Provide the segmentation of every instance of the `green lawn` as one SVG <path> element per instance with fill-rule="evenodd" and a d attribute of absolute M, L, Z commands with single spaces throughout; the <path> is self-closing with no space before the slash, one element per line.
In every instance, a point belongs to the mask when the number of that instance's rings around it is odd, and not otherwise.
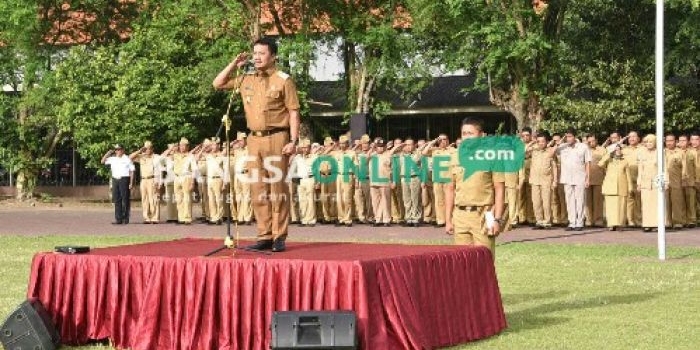
<path fill-rule="evenodd" d="M 697 349 L 700 342 L 700 249 L 682 248 L 669 249 L 667 262 L 657 262 L 655 248 L 618 246 L 526 244 L 514 243 L 497 247 L 497 269 L 509 326 L 501 335 L 482 341 L 450 349 Z M 4 284 L 0 291 L 0 317 L 4 318 L 24 299 L 31 258 L 34 252 L 48 250 L 59 244 L 84 244 L 96 247 L 166 239 L 162 237 L 124 236 L 120 237 L 84 236 L 69 237 L 65 236 L 35 238 L 3 236 L 0 248 L 0 271 Z M 106 348 L 95 346 L 72 349 Z"/>

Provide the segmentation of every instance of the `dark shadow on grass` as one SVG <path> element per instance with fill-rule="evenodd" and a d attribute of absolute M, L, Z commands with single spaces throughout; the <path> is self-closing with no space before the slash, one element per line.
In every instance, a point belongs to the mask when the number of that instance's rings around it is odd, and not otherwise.
<path fill-rule="evenodd" d="M 598 230 L 580 231 L 582 232 L 562 234 L 554 236 L 550 236 L 533 238 L 526 238 L 518 240 L 514 240 L 501 243 L 496 246 L 502 246 L 515 243 L 521 243 L 541 241 L 545 241 L 555 239 L 566 238 L 571 237 L 582 236 L 601 233 L 607 232 L 607 230 L 596 229 Z"/>
<path fill-rule="evenodd" d="M 561 301 L 557 302 L 543 304 L 527 309 L 506 314 L 508 322 L 508 327 L 503 334 L 520 332 L 532 329 L 537 329 L 566 322 L 571 318 L 549 316 L 548 314 L 564 311 L 605 308 L 611 306 L 641 303 L 657 297 L 662 293 L 641 293 L 639 294 L 617 295 L 605 296 L 580 300 Z"/>
<path fill-rule="evenodd" d="M 554 290 L 541 293 L 525 293 L 503 294 L 502 296 L 503 304 L 508 305 L 512 305 L 524 302 L 543 299 L 550 299 L 565 296 L 571 293 L 568 291 L 557 291 Z"/>

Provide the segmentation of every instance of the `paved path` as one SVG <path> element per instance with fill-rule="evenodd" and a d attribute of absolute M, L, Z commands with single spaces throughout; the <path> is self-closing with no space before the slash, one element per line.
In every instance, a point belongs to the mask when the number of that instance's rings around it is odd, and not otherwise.
<path fill-rule="evenodd" d="M 129 234 L 146 235 L 170 235 L 176 237 L 223 237 L 226 233 L 226 226 L 212 226 L 198 223 L 188 226 L 182 226 L 171 224 L 147 225 L 141 224 L 140 208 L 134 208 L 131 215 L 132 223 L 128 225 L 110 225 L 113 218 L 113 211 L 109 205 L 80 206 L 67 204 L 63 207 L 42 205 L 35 207 L 0 204 L 0 235 L 125 235 Z M 403 241 L 417 243 L 452 243 L 451 237 L 444 234 L 443 228 L 424 227 L 418 228 L 397 226 L 376 228 L 366 225 L 355 225 L 349 228 L 330 225 L 318 225 L 312 228 L 292 225 L 289 234 L 289 240 L 342 241 Z M 511 244 L 517 242 L 615 244 L 623 244 L 653 246 L 657 244 L 657 233 L 644 233 L 639 230 L 631 230 L 620 232 L 610 232 L 605 229 L 590 229 L 580 232 L 568 232 L 561 229 L 538 231 L 527 228 L 519 228 L 500 236 L 498 240 L 499 244 Z M 667 232 L 667 245 L 700 247 L 700 229 Z M 239 226 L 240 238 L 251 238 L 255 236 L 255 226 Z M 232 233 L 236 229 L 232 224 Z"/>

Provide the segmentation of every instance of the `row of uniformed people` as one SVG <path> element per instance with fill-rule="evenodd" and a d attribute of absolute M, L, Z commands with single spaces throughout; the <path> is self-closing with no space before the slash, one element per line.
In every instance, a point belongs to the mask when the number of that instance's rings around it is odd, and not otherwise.
<path fill-rule="evenodd" d="M 448 167 L 450 155 L 455 151 L 456 144 L 450 144 L 445 134 L 430 142 L 398 139 L 386 142 L 379 137 L 372 141 L 368 135 L 364 135 L 351 146 L 348 136 L 341 136 L 337 143 L 330 137 L 326 138 L 323 145 L 312 143 L 307 139 L 301 140 L 298 153 L 290 159 L 290 194 L 292 198 L 291 221 L 304 226 L 312 226 L 318 223 L 351 226 L 355 222 L 389 227 L 392 223 L 418 227 L 422 223 L 445 226 L 445 187 L 449 181 Z M 440 173 L 432 174 L 433 158 L 442 157 Z M 422 173 L 420 168 L 426 168 L 426 172 Z"/>
<path fill-rule="evenodd" d="M 647 135 L 642 141 L 637 132 L 633 131 L 624 137 L 615 132 L 600 146 L 596 136 L 590 135 L 580 140 L 588 148 L 590 159 L 587 187 L 585 191 L 585 226 L 606 226 L 613 231 L 624 226 L 641 227 L 647 232 L 656 227 L 656 201 L 658 189 L 655 182 L 657 172 L 655 135 Z M 520 134 L 521 139 L 526 145 L 526 158 L 524 168 L 518 174 L 506 174 L 506 187 L 507 201 L 517 203 L 509 208 L 510 225 L 530 224 L 537 228 L 547 228 L 553 225 L 569 225 L 567 209 L 561 175 L 561 160 L 554 150 L 563 138 L 555 134 L 551 140 L 544 134 L 533 138 L 531 130 L 525 128 Z M 700 164 L 698 157 L 700 146 L 700 134 L 674 136 L 670 134 L 665 137 L 664 157 L 666 165 L 665 183 L 666 213 L 665 225 L 672 228 L 695 227 L 698 222 L 697 212 L 700 187 Z"/>
<path fill-rule="evenodd" d="M 152 142 L 146 141 L 143 147 L 129 155 L 132 160 L 139 163 L 141 181 L 140 188 L 144 223 L 160 223 L 160 205 L 165 203 L 166 221 L 189 225 L 193 222 L 192 213 L 194 198 L 198 195 L 201 206 L 202 220 L 211 224 L 220 224 L 225 217 L 249 225 L 254 218 L 250 198 L 250 184 L 246 181 L 242 181 L 241 177 L 248 173 L 245 161 L 247 153 L 245 133 L 238 133 L 236 140 L 231 143 L 232 154 L 227 161 L 225 149 L 221 149 L 220 139 L 205 139 L 203 143 L 190 150 L 189 141 L 183 137 L 178 144 L 169 144 L 167 149 L 161 154 L 154 154 Z"/>

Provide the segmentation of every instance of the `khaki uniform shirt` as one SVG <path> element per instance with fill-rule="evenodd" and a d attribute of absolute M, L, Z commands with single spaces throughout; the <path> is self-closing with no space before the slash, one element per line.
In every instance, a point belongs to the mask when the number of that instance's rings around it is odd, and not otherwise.
<path fill-rule="evenodd" d="M 431 154 L 433 167 L 432 171 L 433 177 L 433 181 L 436 182 L 439 178 L 443 183 L 448 181 L 451 179 L 450 172 L 450 160 L 452 152 L 452 148 L 438 149 L 433 150 Z M 440 170 L 438 173 L 437 169 L 438 161 L 440 164 Z"/>
<path fill-rule="evenodd" d="M 673 150 L 665 149 L 664 157 L 666 165 L 667 180 L 669 188 L 680 189 L 681 187 L 681 182 L 683 175 L 685 171 L 682 151 L 677 148 Z"/>
<path fill-rule="evenodd" d="M 210 179 L 219 178 L 223 178 L 224 174 L 225 157 L 222 154 L 218 153 L 216 154 L 208 154 L 205 159 L 206 169 L 206 176 Z"/>
<path fill-rule="evenodd" d="M 358 164 L 358 160 L 355 151 L 348 149 L 344 151 L 340 150 L 332 151 L 330 154 L 335 160 L 337 164 L 337 175 L 343 175 L 347 173 L 353 173 L 354 171 L 351 167 L 345 168 L 346 162 L 356 165 Z"/>
<path fill-rule="evenodd" d="M 531 154 L 531 168 L 528 181 L 531 185 L 550 186 L 554 180 L 554 170 L 556 167 L 556 163 L 554 153 L 546 149 L 534 149 Z"/>
<path fill-rule="evenodd" d="M 153 154 L 149 156 L 142 154 L 135 158 L 134 161 L 140 163 L 140 175 L 142 179 L 156 179 L 157 182 L 160 182 L 161 174 L 161 157 L 157 155 Z"/>
<path fill-rule="evenodd" d="M 605 175 L 605 168 L 599 166 L 600 160 L 608 153 L 606 149 L 601 146 L 597 146 L 594 148 L 590 148 L 591 154 L 590 173 L 589 184 L 598 186 L 602 185 Z"/>
<path fill-rule="evenodd" d="M 606 174 L 602 186 L 602 195 L 619 196 L 627 196 L 629 192 L 633 187 L 632 181 L 629 170 L 629 161 L 623 157 L 622 159 L 613 158 L 607 153 L 599 162 L 597 165 L 606 169 Z"/>
<path fill-rule="evenodd" d="M 468 178 L 464 180 L 464 169 L 459 163 L 458 152 L 454 152 L 451 158 L 450 167 L 451 178 L 455 185 L 455 193 L 454 204 L 457 206 L 489 206 L 494 204 L 495 200 L 494 182 L 505 182 L 505 177 L 503 173 L 497 173 L 486 171 L 479 171 L 475 172 Z"/>
<path fill-rule="evenodd" d="M 403 180 L 405 176 L 410 178 L 419 175 L 419 170 L 415 167 L 421 167 L 421 156 L 420 152 L 415 151 L 412 153 L 404 153 L 400 155 L 400 159 L 399 163 L 400 167 L 400 176 Z M 409 169 L 408 164 L 412 160 L 415 165 L 412 165 Z M 406 174 L 409 170 L 410 168 L 410 173 Z M 410 160 L 406 161 L 408 157 Z"/>
<path fill-rule="evenodd" d="M 631 180 L 633 185 L 633 189 L 636 190 L 636 186 L 638 175 L 638 164 L 639 158 L 638 151 L 642 148 L 639 146 L 627 146 L 622 149 L 623 158 L 627 160 L 629 172 L 630 172 Z"/>
<path fill-rule="evenodd" d="M 369 166 L 370 170 L 370 186 L 390 186 L 392 180 L 391 177 L 392 172 L 391 163 L 391 156 L 387 150 L 381 154 L 375 154 L 371 157 Z"/>
<path fill-rule="evenodd" d="M 197 170 L 196 164 L 193 159 L 189 153 L 175 153 L 173 156 L 173 167 L 174 173 L 176 177 L 190 177 L 194 176 Z"/>
<path fill-rule="evenodd" d="M 265 71 L 258 71 L 253 74 L 247 74 L 240 77 L 240 92 L 243 102 L 247 125 L 250 130 L 257 131 L 267 130 L 275 128 L 289 128 L 289 110 L 298 110 L 300 107 L 296 87 L 293 81 L 288 74 L 280 71 L 273 67 Z"/>
<path fill-rule="evenodd" d="M 696 182 L 698 181 L 697 176 L 697 169 L 698 155 L 696 150 L 691 148 L 687 148 L 686 150 L 683 150 L 685 157 L 684 159 L 686 172 L 685 176 L 682 180 L 682 187 L 691 187 L 695 186 Z"/>
<path fill-rule="evenodd" d="M 637 185 L 646 190 L 654 189 L 655 185 L 654 181 L 658 173 L 656 150 L 649 150 L 645 148 L 641 148 L 637 151 L 638 159 L 638 168 Z"/>

